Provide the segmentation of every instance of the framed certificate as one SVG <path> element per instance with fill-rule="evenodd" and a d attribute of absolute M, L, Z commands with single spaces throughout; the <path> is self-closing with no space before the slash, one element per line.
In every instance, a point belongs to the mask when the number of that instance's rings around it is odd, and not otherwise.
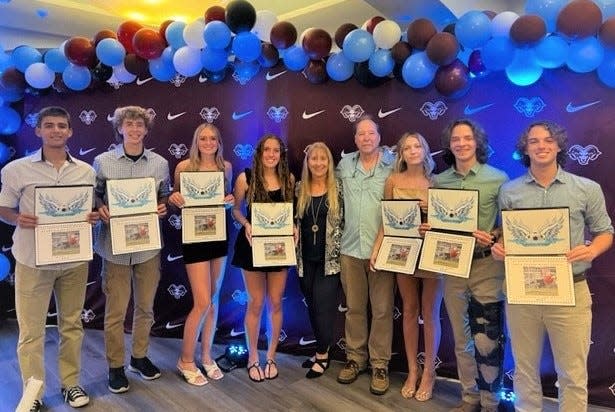
<path fill-rule="evenodd" d="M 265 237 L 252 237 L 252 243 L 253 263 L 254 267 L 281 266 L 291 266 L 296 265 L 296 258 L 294 240 L 293 236 L 267 236 Z"/>
<path fill-rule="evenodd" d="M 440 229 L 467 232 L 472 232 L 478 229 L 479 190 L 451 189 L 442 189 L 430 188 L 428 192 L 428 221 L 432 229 Z"/>
<path fill-rule="evenodd" d="M 420 237 L 418 229 L 421 223 L 421 216 L 419 204 L 420 200 L 383 200 L 381 203 L 383 228 L 385 236 L 406 237 Z"/>
<path fill-rule="evenodd" d="M 224 206 L 213 206 L 211 207 L 200 207 L 182 208 L 182 242 L 187 243 L 204 242 L 226 240 L 226 215 Z"/>
<path fill-rule="evenodd" d="M 156 213 L 150 213 L 150 214 L 116 217 L 111 218 L 109 223 L 111 235 L 112 252 L 114 255 L 128 253 L 159 249 L 161 248 L 161 243 L 159 221 L 158 217 Z"/>
<path fill-rule="evenodd" d="M 422 239 L 418 238 L 396 237 L 391 237 L 385 236 L 379 250 L 375 265 L 376 269 L 399 273 L 410 274 L 414 274 L 419 253 L 421 249 Z"/>
<path fill-rule="evenodd" d="M 107 180 L 107 195 L 109 212 L 111 216 L 121 216 L 148 213 L 156 213 L 157 209 L 157 194 L 155 178 L 132 178 L 130 179 L 113 179 Z"/>
<path fill-rule="evenodd" d="M 43 186 L 35 187 L 34 194 L 35 201 L 34 206 L 34 213 L 38 218 L 38 225 L 63 223 L 70 222 L 83 222 L 87 220 L 87 215 L 91 212 L 93 205 L 93 185 L 75 185 L 73 186 Z"/>
<path fill-rule="evenodd" d="M 503 237 L 506 255 L 555 255 L 567 253 L 570 249 L 570 229 L 569 208 L 562 208 L 528 209 L 502 210 L 502 217 Z"/>
<path fill-rule="evenodd" d="M 251 206 L 251 214 L 252 236 L 293 236 L 293 203 L 253 203 Z"/>
<path fill-rule="evenodd" d="M 564 255 L 556 256 L 507 256 L 505 258 L 507 302 L 512 304 L 554 305 L 575 306 L 575 299 L 572 267 Z"/>
<path fill-rule="evenodd" d="M 193 206 L 216 205 L 224 204 L 225 191 L 224 178 L 224 173 L 220 171 L 218 172 L 206 172 L 196 171 L 194 172 L 184 172 L 180 173 L 180 191 L 184 198 L 185 202 L 185 206 L 189 207 Z"/>
<path fill-rule="evenodd" d="M 84 221 L 78 222 L 56 224 L 38 225 L 35 229 L 35 265 L 43 265 L 85 261 L 93 260 L 92 235 L 92 227 L 90 223 Z"/>
<path fill-rule="evenodd" d="M 466 236 L 439 232 L 427 231 L 424 238 L 422 252 L 419 264 L 419 268 L 425 270 L 465 278 L 469 278 L 475 243 L 476 239 L 472 236 Z"/>

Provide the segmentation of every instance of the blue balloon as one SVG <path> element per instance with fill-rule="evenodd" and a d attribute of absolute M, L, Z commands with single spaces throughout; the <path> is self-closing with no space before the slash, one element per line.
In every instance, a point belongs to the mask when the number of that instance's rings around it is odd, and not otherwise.
<path fill-rule="evenodd" d="M 186 45 L 183 35 L 183 33 L 186 23 L 179 21 L 174 21 L 166 27 L 165 33 L 165 37 L 169 45 L 174 49 L 178 49 Z"/>
<path fill-rule="evenodd" d="M 578 73 L 585 73 L 590 72 L 598 68 L 602 62 L 604 57 L 604 50 L 598 39 L 594 37 L 587 37 L 587 38 L 576 40 L 570 44 L 569 53 L 566 60 L 566 63 L 569 69 Z"/>
<path fill-rule="evenodd" d="M 347 58 L 355 63 L 367 61 L 375 50 L 375 43 L 372 35 L 364 29 L 354 29 L 345 36 L 342 51 Z"/>
<path fill-rule="evenodd" d="M 309 56 L 305 52 L 302 47 L 294 45 L 286 49 L 284 56 L 284 63 L 287 68 L 292 71 L 299 71 L 303 70 L 309 61 Z"/>
<path fill-rule="evenodd" d="M 369 60 L 368 66 L 371 72 L 376 76 L 381 77 L 388 76 L 392 71 L 395 65 L 395 62 L 393 58 L 390 50 L 380 49 L 373 53 Z"/>
<path fill-rule="evenodd" d="M 407 58 L 402 67 L 402 76 L 406 84 L 413 88 L 421 88 L 425 87 L 431 83 L 439 66 L 433 63 L 428 57 L 424 51 L 422 51 L 411 55 Z"/>
<path fill-rule="evenodd" d="M 11 56 L 4 52 L 0 52 L 0 73 L 2 72 L 13 65 L 12 61 Z"/>
<path fill-rule="evenodd" d="M 506 68 L 506 74 L 509 80 L 514 84 L 520 86 L 527 86 L 532 84 L 539 80 L 543 72 L 543 68 L 537 63 L 533 49 L 518 49 L 515 53 L 513 60 Z"/>
<path fill-rule="evenodd" d="M 342 52 L 337 52 L 330 55 L 326 63 L 326 71 L 330 78 L 336 81 L 344 81 L 349 79 L 353 74 L 354 70 L 354 66 L 353 62 L 348 59 Z"/>
<path fill-rule="evenodd" d="M 491 38 L 492 32 L 491 21 L 487 15 L 483 12 L 474 10 L 475 11 L 470 11 L 461 16 L 455 25 L 455 35 L 460 43 L 466 48 L 475 49 L 481 47 Z"/>
<path fill-rule="evenodd" d="M 231 40 L 231 31 L 225 23 L 220 21 L 214 20 L 206 24 L 203 35 L 205 41 L 208 46 L 214 49 L 222 49 L 226 48 L 229 44 Z"/>
<path fill-rule="evenodd" d="M 114 66 L 122 64 L 126 55 L 126 51 L 124 47 L 118 40 L 111 38 L 105 38 L 98 43 L 96 47 L 96 54 L 99 60 L 104 64 L 108 66 Z"/>
<path fill-rule="evenodd" d="M 9 274 L 11 265 L 9 260 L 4 254 L 0 254 L 0 281 L 4 280 Z"/>
<path fill-rule="evenodd" d="M 11 135 L 16 133 L 19 129 L 21 125 L 21 116 L 13 108 L 6 106 L 0 106 L 0 135 Z"/>
<path fill-rule="evenodd" d="M 540 16 L 545 22 L 547 32 L 556 32 L 556 22 L 560 11 L 566 4 L 568 0 L 527 0 L 525 8 L 525 14 L 532 14 Z"/>
<path fill-rule="evenodd" d="M 610 87 L 615 88 L 615 52 L 611 52 L 606 55 L 604 59 L 596 71 L 598 77 L 606 86 Z"/>
<path fill-rule="evenodd" d="M 49 49 L 44 55 L 44 61 L 47 66 L 52 70 L 57 73 L 62 73 L 67 66 L 68 66 L 69 62 L 63 53 L 59 49 L 55 48 L 56 49 Z"/>
<path fill-rule="evenodd" d="M 505 69 L 513 60 L 515 51 L 515 47 L 511 40 L 507 37 L 503 37 L 495 37 L 489 40 L 484 46 L 481 51 L 481 57 L 486 69 L 494 71 Z"/>
<path fill-rule="evenodd" d="M 237 34 L 233 40 L 232 47 L 232 51 L 238 58 L 244 62 L 251 62 L 257 59 L 261 53 L 261 43 L 259 38 L 252 32 L 247 31 Z"/>
<path fill-rule="evenodd" d="M 17 69 L 23 73 L 32 63 L 42 62 L 42 54 L 36 49 L 30 46 L 21 45 L 14 49 L 12 53 L 12 58 L 13 64 Z"/>
<path fill-rule="evenodd" d="M 557 68 L 565 64 L 569 51 L 569 44 L 561 37 L 556 35 L 552 35 L 541 40 L 534 48 L 536 55 L 536 59 L 539 65 L 547 69 Z"/>
<path fill-rule="evenodd" d="M 69 64 L 62 74 L 63 81 L 68 88 L 72 90 L 79 91 L 83 90 L 88 87 L 91 81 L 91 74 L 87 67 L 79 66 L 73 64 Z"/>
<path fill-rule="evenodd" d="M 4 102 L 10 102 L 8 103 L 16 102 L 22 100 L 24 96 L 25 90 L 21 88 L 12 88 L 8 89 L 0 85 L 0 99 Z"/>
<path fill-rule="evenodd" d="M 154 59 L 149 61 L 149 70 L 151 75 L 157 80 L 163 82 L 169 81 L 175 77 L 176 73 L 172 58 L 172 53 L 165 53 L 166 51 L 158 59 Z M 170 47 L 166 48 L 170 50 Z"/>
<path fill-rule="evenodd" d="M 204 69 L 213 72 L 217 72 L 223 70 L 227 66 L 228 62 L 228 53 L 224 50 L 211 48 L 208 44 L 201 52 L 201 61 Z"/>
<path fill-rule="evenodd" d="M 1 142 L 0 143 L 0 165 L 5 165 L 3 164 L 7 163 L 11 156 L 11 152 L 9 147 L 5 144 Z M 2 280 L 2 271 L 0 267 L 0 280 Z"/>

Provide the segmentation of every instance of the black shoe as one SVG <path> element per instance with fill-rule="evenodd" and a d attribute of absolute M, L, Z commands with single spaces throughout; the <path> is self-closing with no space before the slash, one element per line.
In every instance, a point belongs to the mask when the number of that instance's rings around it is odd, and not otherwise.
<path fill-rule="evenodd" d="M 109 368 L 109 375 L 108 388 L 111 392 L 116 393 L 121 393 L 125 392 L 129 390 L 129 383 L 124 371 L 124 367 L 120 367 L 116 368 Z"/>
<path fill-rule="evenodd" d="M 320 359 L 316 358 L 315 359 L 313 366 L 317 365 L 323 370 L 315 370 L 313 367 L 309 369 L 305 376 L 307 377 L 305 378 L 312 379 L 317 378 L 323 375 L 328 368 L 329 366 L 329 360 L 328 358 L 324 359 Z"/>
<path fill-rule="evenodd" d="M 43 404 L 41 400 L 34 400 L 34 401 L 30 409 L 29 408 L 29 412 L 38 412 L 42 411 L 43 405 Z"/>
<path fill-rule="evenodd" d="M 61 392 L 65 402 L 67 402 L 70 406 L 74 408 L 78 408 L 87 405 L 90 401 L 89 397 L 85 391 L 80 386 L 76 385 L 68 388 L 62 388 Z"/>
<path fill-rule="evenodd" d="M 131 356 L 131 360 L 128 369 L 132 372 L 138 373 L 143 379 L 150 380 L 158 379 L 161 375 L 160 370 L 151 362 L 147 356 L 140 358 L 135 358 Z"/>
<path fill-rule="evenodd" d="M 310 369 L 313 365 L 315 360 L 315 357 L 313 356 L 309 358 L 303 361 L 303 362 L 301 365 L 302 368 Z"/>

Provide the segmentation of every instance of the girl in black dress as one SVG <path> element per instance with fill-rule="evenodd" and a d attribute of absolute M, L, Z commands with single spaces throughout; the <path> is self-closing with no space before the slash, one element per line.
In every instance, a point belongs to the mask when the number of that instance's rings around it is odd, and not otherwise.
<path fill-rule="evenodd" d="M 293 202 L 294 178 L 288 168 L 286 147 L 279 137 L 272 135 L 265 135 L 258 143 L 254 154 L 252 170 L 247 169 L 237 177 L 234 189 L 235 203 L 232 211 L 234 219 L 243 226 L 237 237 L 232 265 L 242 269 L 243 278 L 249 298 L 244 322 L 249 353 L 248 366 L 248 374 L 252 381 L 261 382 L 265 379 L 275 379 L 278 375 L 275 357 L 282 325 L 282 302 L 287 276 L 287 267 L 253 267 L 251 244 L 252 240 L 252 227 L 249 219 L 250 213 L 250 205 L 254 202 Z M 268 346 L 264 368 L 260 366 L 257 347 L 262 309 L 267 299 L 270 329 L 268 336 Z M 247 218 L 242 211 L 244 200 L 247 206 Z"/>
<path fill-rule="evenodd" d="M 218 298 L 224 274 L 228 249 L 228 240 L 186 244 L 182 245 L 183 257 L 193 297 L 193 306 L 185 321 L 181 354 L 177 366 L 178 370 L 189 384 L 201 386 L 208 382 L 194 362 L 194 357 L 199 325 L 203 317 L 205 317 L 201 335 L 201 363 L 208 378 L 216 380 L 223 378 L 223 374 L 211 356 L 211 351 L 218 315 Z M 219 130 L 213 124 L 203 123 L 195 130 L 190 151 L 189 158 L 178 163 L 174 175 L 174 192 L 169 198 L 170 203 L 181 208 L 185 203 L 184 198 L 180 192 L 180 173 L 187 171 L 223 171 L 225 180 L 225 203 L 230 207 L 235 200 L 230 191 L 230 184 L 232 177 L 232 165 L 223 159 L 223 146 Z"/>

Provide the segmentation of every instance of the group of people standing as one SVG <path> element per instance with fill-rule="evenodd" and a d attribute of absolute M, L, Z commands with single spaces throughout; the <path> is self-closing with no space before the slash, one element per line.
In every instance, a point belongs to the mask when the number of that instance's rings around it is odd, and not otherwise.
<path fill-rule="evenodd" d="M 300 182 L 290 172 L 285 143 L 276 135 L 265 135 L 258 141 L 251 166 L 237 176 L 231 193 L 232 167 L 224 158 L 220 130 L 208 123 L 195 129 L 189 158 L 177 164 L 172 192 L 167 160 L 145 148 L 143 142 L 153 123 L 142 107 L 129 106 L 116 109 L 112 125 L 119 142 L 115 149 L 97 156 L 92 167 L 72 157 L 64 148 L 72 133 L 69 113 L 55 106 L 40 111 L 35 133 L 42 139 L 42 149 L 3 168 L 0 198 L 0 220 L 15 226 L 13 251 L 16 261 L 16 309 L 19 326 L 18 356 L 24 385 L 30 377 L 44 381 L 44 328 L 48 301 L 53 290 L 57 306 L 60 337 L 59 369 L 64 399 L 73 407 L 85 406 L 90 400 L 79 383 L 80 351 L 83 334 L 80 316 L 85 294 L 88 263 L 79 263 L 36 267 L 32 248 L 36 218 L 33 211 L 35 185 L 93 184 L 96 204 L 87 218 L 96 228 L 94 249 L 102 258 L 102 287 L 106 296 L 104 332 L 109 374 L 108 389 L 116 394 L 130 390 L 125 372 L 124 321 L 132 290 L 134 302 L 131 356 L 127 368 L 147 380 L 159 378 L 160 371 L 147 356 L 150 328 L 154 322 L 153 303 L 160 276 L 159 250 L 115 255 L 111 251 L 106 183 L 107 179 L 155 177 L 159 218 L 167 213 L 167 203 L 181 209 L 185 201 L 179 190 L 179 174 L 186 171 L 223 171 L 227 205 L 242 228 L 238 234 L 231 264 L 241 269 L 248 297 L 245 319 L 249 379 L 255 382 L 278 378 L 276 352 L 283 320 L 282 303 L 289 267 L 255 267 L 252 258 L 252 229 L 250 209 L 253 202 L 294 202 L 297 271 L 316 341 L 315 355 L 303 362 L 307 379 L 322 376 L 330 365 L 329 353 L 334 341 L 333 327 L 340 285 L 345 295 L 345 363 L 336 380 L 351 385 L 361 373 L 371 368 L 370 392 L 381 396 L 389 389 L 388 365 L 392 354 L 394 292 L 398 288 L 403 302 L 403 334 L 409 374 L 401 390 L 402 397 L 425 401 L 431 399 L 436 378 L 436 357 L 441 337 L 440 308 L 443 297 L 453 332 L 462 400 L 453 412 L 497 411 L 505 343 L 504 318 L 506 313 L 516 366 L 515 374 L 516 408 L 521 411 L 541 411 L 540 358 L 545 331 L 550 337 L 560 384 L 560 411 L 583 410 L 587 404 L 587 361 L 591 323 L 591 300 L 584 275 L 593 260 L 612 245 L 613 229 L 599 184 L 562 170 L 567 142 L 563 128 L 543 121 L 529 126 L 516 145 L 529 172 L 510 182 L 506 173 L 487 164 L 488 143 L 486 134 L 476 122 L 464 118 L 453 122 L 442 132 L 443 159 L 450 167 L 437 175 L 427 140 L 418 133 L 405 133 L 398 142 L 396 155 L 380 145 L 379 125 L 368 115 L 355 122 L 354 140 L 358 150 L 343 157 L 335 168 L 332 153 L 323 141 L 306 146 Z M 382 271 L 373 267 L 382 241 L 381 199 L 419 199 L 422 212 L 421 234 L 430 229 L 426 213 L 430 187 L 479 190 L 479 218 L 470 276 L 466 279 L 417 270 L 413 276 Z M 498 210 L 531 207 L 570 207 L 572 243 L 567 257 L 574 267 L 576 303 L 575 307 L 506 305 L 503 284 L 505 251 L 498 222 Z M 228 241 L 181 245 L 194 305 L 186 319 L 177 370 L 188 383 L 199 387 L 224 376 L 210 353 L 218 312 L 218 299 L 229 247 Z M 268 347 L 262 363 L 257 348 L 263 307 L 267 306 Z M 423 319 L 424 363 L 418 364 L 419 317 Z M 41 410 L 44 388 L 30 410 Z M 199 362 L 195 356 L 201 321 L 201 346 Z M 591 242 L 584 239 L 586 229 L 592 236 Z"/>

